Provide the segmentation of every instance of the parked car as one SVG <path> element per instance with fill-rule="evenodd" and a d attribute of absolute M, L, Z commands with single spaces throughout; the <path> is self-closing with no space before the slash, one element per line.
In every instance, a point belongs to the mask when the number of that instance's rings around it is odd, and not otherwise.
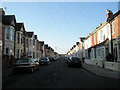
<path fill-rule="evenodd" d="M 66 59 L 66 63 L 68 63 L 71 58 L 72 57 L 66 57 L 65 61 Z"/>
<path fill-rule="evenodd" d="M 41 58 L 39 61 L 40 66 L 42 64 L 50 64 L 50 59 L 47 57 L 43 57 L 45 58 Z"/>
<path fill-rule="evenodd" d="M 23 58 L 21 59 L 17 59 L 17 60 L 13 65 L 13 70 L 15 73 L 21 71 L 25 71 L 26 70 L 31 72 L 35 72 L 33 71 L 39 69 L 39 63 L 33 58 Z"/>
<path fill-rule="evenodd" d="M 52 61 L 57 61 L 53 58 L 55 57 L 49 57 L 49 60 Z"/>
<path fill-rule="evenodd" d="M 80 58 L 76 57 L 69 57 L 68 64 L 70 66 L 77 66 L 82 67 L 82 60 L 81 62 Z"/>

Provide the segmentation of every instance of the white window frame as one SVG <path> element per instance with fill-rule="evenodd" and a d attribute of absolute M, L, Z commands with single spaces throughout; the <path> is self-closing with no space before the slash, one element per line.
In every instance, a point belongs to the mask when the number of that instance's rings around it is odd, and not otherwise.
<path fill-rule="evenodd" d="M 10 29 L 10 40 L 13 41 L 14 41 L 14 30 L 15 32 L 14 27 L 11 26 Z"/>

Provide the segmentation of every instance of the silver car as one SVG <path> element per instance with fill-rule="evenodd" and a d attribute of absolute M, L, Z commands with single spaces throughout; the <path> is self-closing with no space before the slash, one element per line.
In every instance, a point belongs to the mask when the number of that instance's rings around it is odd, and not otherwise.
<path fill-rule="evenodd" d="M 33 58 L 23 58 L 21 59 L 16 61 L 16 64 L 15 62 L 13 66 L 13 70 L 16 74 L 16 72 L 23 71 L 28 70 L 26 71 L 35 72 L 33 71 L 39 69 L 39 63 Z"/>

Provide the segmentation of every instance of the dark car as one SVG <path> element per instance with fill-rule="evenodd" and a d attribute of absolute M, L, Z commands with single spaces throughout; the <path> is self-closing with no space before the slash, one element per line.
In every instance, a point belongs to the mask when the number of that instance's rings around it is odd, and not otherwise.
<path fill-rule="evenodd" d="M 71 66 L 77 66 L 82 67 L 82 60 L 81 62 L 80 58 L 76 57 L 70 57 L 68 61 L 68 65 Z"/>
<path fill-rule="evenodd" d="M 33 58 L 21 58 L 23 59 L 18 59 L 13 65 L 13 69 L 14 73 L 22 71 L 26 71 L 26 70 L 31 72 L 35 72 L 33 71 L 39 69 L 39 63 Z"/>
<path fill-rule="evenodd" d="M 45 58 L 41 58 L 39 61 L 39 63 L 40 65 L 45 64 L 50 64 L 50 61 L 48 57 L 43 57 Z"/>
<path fill-rule="evenodd" d="M 66 63 L 68 63 L 71 58 L 72 57 L 66 57 L 65 61 L 66 59 Z"/>
<path fill-rule="evenodd" d="M 53 58 L 55 57 L 49 57 L 49 60 L 52 61 L 57 61 Z"/>

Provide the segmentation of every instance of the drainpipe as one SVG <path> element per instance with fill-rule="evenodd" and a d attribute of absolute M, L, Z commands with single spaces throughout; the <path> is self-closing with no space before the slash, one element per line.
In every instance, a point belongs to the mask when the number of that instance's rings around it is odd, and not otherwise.
<path fill-rule="evenodd" d="M 110 44 L 111 42 L 111 56 L 112 54 L 111 58 L 112 56 L 112 61 L 114 61 L 113 52 L 113 45 L 112 32 L 113 34 L 112 29 L 112 19 L 111 19 L 113 15 L 113 12 L 110 10 L 106 9 L 107 15 L 106 14 L 107 20 L 108 24 L 109 22 L 110 28 L 111 41 Z"/>
<path fill-rule="evenodd" d="M 111 36 L 111 49 L 112 61 L 114 61 L 113 52 L 113 45 L 112 32 L 112 21 L 107 22 L 110 24 L 110 28 Z"/>

